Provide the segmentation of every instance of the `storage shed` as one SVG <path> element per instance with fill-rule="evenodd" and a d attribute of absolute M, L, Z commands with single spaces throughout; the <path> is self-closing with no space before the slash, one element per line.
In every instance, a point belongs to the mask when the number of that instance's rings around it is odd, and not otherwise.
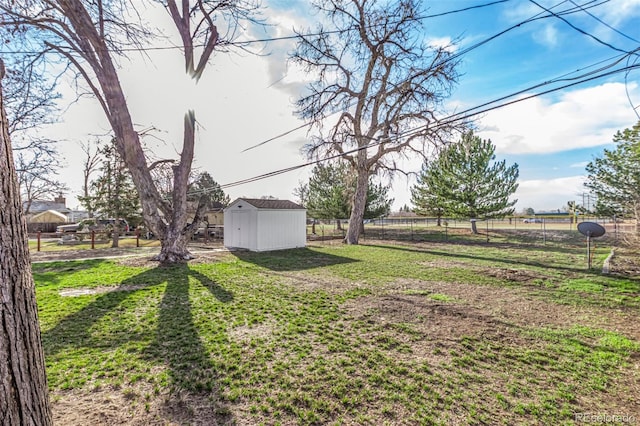
<path fill-rule="evenodd" d="M 239 248 L 254 251 L 265 251 L 304 247 L 306 243 L 306 208 L 288 200 L 257 199 L 239 198 L 229 205 L 224 211 L 224 245 L 228 248 Z"/>

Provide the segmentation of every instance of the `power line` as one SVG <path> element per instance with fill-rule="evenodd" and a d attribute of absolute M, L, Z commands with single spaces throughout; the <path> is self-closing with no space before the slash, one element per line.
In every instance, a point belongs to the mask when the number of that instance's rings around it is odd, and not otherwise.
<path fill-rule="evenodd" d="M 564 85 L 560 86 L 544 91 L 487 108 L 475 107 L 456 114 L 453 114 L 439 121 L 432 129 L 434 130 L 451 124 L 457 121 L 466 120 L 474 116 L 547 94 L 605 77 L 622 72 L 627 72 L 631 70 L 640 69 L 640 64 L 634 64 L 595 75 L 591 75 L 578 81 L 573 81 Z M 340 154 L 311 161 L 297 165 L 273 171 L 245 179 L 220 185 L 222 189 L 238 186 L 272 177 L 341 157 L 345 154 L 352 154 L 359 151 L 375 147 L 381 144 L 389 142 L 389 139 L 373 141 L 365 146 L 355 148 Z M 398 139 L 418 134 L 427 128 L 423 125 L 422 127 L 405 132 L 393 139 Z M 494 103 L 500 100 L 495 100 L 482 104 L 486 106 Z M 507 97 L 503 97 L 499 99 L 504 99 Z"/>
<path fill-rule="evenodd" d="M 581 9 L 581 10 L 594 19 L 604 25 L 618 34 L 630 40 L 639 44 L 640 44 L 640 41 L 620 31 L 607 23 L 587 10 L 585 9 L 581 6 L 577 4 L 572 0 L 569 0 L 570 2 Z"/>
<path fill-rule="evenodd" d="M 547 8 L 543 6 L 534 0 L 528 0 L 532 3 L 551 14 L 564 22 L 572 28 L 580 33 L 589 37 L 599 43 L 619 52 L 624 53 L 630 53 L 622 49 L 616 47 L 611 44 L 606 42 L 584 30 L 576 26 L 563 17 Z"/>
<path fill-rule="evenodd" d="M 223 42 L 218 45 L 222 47 L 231 46 L 247 46 L 253 44 L 258 44 L 279 41 L 293 40 L 302 37 L 311 37 L 326 34 L 340 34 L 359 29 L 354 26 L 345 29 L 324 31 L 323 33 L 295 34 L 286 36 L 274 37 L 241 41 L 233 41 Z M 468 11 L 481 8 L 493 6 L 497 4 L 508 2 L 512 0 L 496 0 L 491 2 L 481 4 L 434 14 L 421 16 L 414 18 L 414 20 L 424 20 Z M 124 47 L 117 50 L 119 52 L 144 52 L 174 50 L 180 50 L 184 47 L 174 45 L 172 46 L 140 47 Z M 579 10 L 587 10 L 579 6 L 574 8 L 533 19 L 533 18 L 521 22 L 504 31 L 505 32 L 520 26 L 533 20 L 547 18 L 551 16 L 556 16 L 575 13 Z M 16 51 L 6 50 L 0 52 L 0 54 L 39 54 L 43 52 L 33 51 L 18 50 Z M 591 8 L 608 2 L 611 0 L 603 0 L 596 5 L 588 6 Z M 195 44 L 194 47 L 199 48 L 205 47 L 205 44 Z M 565 0 L 553 7 L 552 9 L 564 3 L 569 0 Z M 585 4 L 594 3 L 597 0 L 593 0 Z M 50 51 L 46 51 L 47 55 L 55 52 Z M 112 52 L 114 50 L 107 49 Z M 370 28 L 377 26 L 373 25 Z M 70 50 L 77 51 L 75 49 Z"/>
<path fill-rule="evenodd" d="M 274 37 L 241 41 L 232 41 L 220 43 L 220 46 L 245 46 L 253 44 L 259 44 L 277 41 L 284 41 L 297 39 L 301 37 L 311 37 L 326 34 L 341 34 L 350 31 L 359 30 L 354 26 L 344 29 L 323 31 L 322 33 L 294 34 L 286 36 Z M 512 0 L 496 0 L 490 2 L 466 7 L 430 15 L 420 16 L 413 19 L 417 20 L 424 20 L 473 10 L 511 1 Z M 171 50 L 183 49 L 183 46 L 173 46 L 141 47 L 122 48 L 117 50 L 120 52 L 139 52 Z M 0 54 L 36 54 L 41 53 L 34 51 L 0 51 Z M 197 44 L 193 47 L 200 48 L 205 47 L 205 44 Z M 379 25 L 375 24 L 369 28 Z"/>
<path fill-rule="evenodd" d="M 548 15 L 542 16 L 543 12 L 538 13 L 493 35 L 486 38 L 442 60 L 432 67 L 437 68 L 489 42 L 507 33 L 508 32 L 525 24 L 536 20 L 553 16 L 549 9 Z M 294 129 L 287 131 L 251 146 L 240 152 L 246 152 L 276 140 L 289 134 L 297 130 L 313 125 L 313 121 L 297 127 Z M 578 10 L 585 11 L 584 6 L 589 4 L 588 8 L 596 7 L 608 2 L 610 0 L 605 0 L 598 3 L 596 0 L 592 0 L 577 8 L 571 8 L 558 12 L 563 15 L 574 13 Z M 551 9 L 557 8 L 568 1 L 564 0 L 551 7 Z M 349 108 L 353 106 L 354 100 L 346 107 Z M 437 14 L 429 16 L 439 16 L 442 14 Z M 332 115 L 341 111 L 338 111 L 331 114 Z M 444 13 L 453 13 L 453 11 Z M 536 88 L 537 86 L 531 87 Z M 628 54 L 629 52 L 624 52 Z"/>

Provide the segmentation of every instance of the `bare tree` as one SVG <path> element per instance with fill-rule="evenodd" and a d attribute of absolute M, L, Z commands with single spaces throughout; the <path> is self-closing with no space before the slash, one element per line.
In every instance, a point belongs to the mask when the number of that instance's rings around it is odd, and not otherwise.
<path fill-rule="evenodd" d="M 44 357 L 39 328 L 35 295 L 35 288 L 28 250 L 26 222 L 21 206 L 16 172 L 13 163 L 12 150 L 1 84 L 0 86 L 0 212 L 0 293 L 0 373 L 0 423 L 4 425 L 52 425 L 52 416 L 46 379 Z M 0 59 L 0 80 L 4 75 L 4 65 Z"/>
<path fill-rule="evenodd" d="M 57 177 L 61 162 L 56 142 L 41 135 L 40 131 L 45 125 L 54 123 L 57 118 L 57 109 L 55 103 L 59 96 L 55 89 L 55 81 L 43 75 L 39 70 L 44 58 L 26 53 L 25 55 L 10 55 L 6 67 L 5 91 L 4 95 L 8 121 L 8 130 L 12 141 L 19 184 L 26 215 L 28 215 L 32 201 L 41 198 L 50 198 L 51 194 L 60 193 L 67 189 L 65 184 L 59 181 Z M 28 47 L 22 45 L 22 50 Z"/>
<path fill-rule="evenodd" d="M 187 248 L 187 243 L 198 223 L 187 224 L 187 188 L 194 152 L 196 118 L 193 110 L 185 113 L 183 144 L 179 158 L 172 167 L 174 184 L 170 202 L 163 197 L 155 184 L 128 106 L 125 94 L 119 80 L 115 57 L 133 48 L 143 49 L 145 42 L 154 32 L 149 25 L 130 17 L 140 17 L 133 2 L 123 0 L 86 2 L 81 0 L 28 0 L 17 2 L 10 0 L 0 0 L 0 12 L 5 26 L 11 30 L 22 29 L 26 36 L 33 34 L 33 43 L 40 43 L 42 49 L 57 53 L 71 64 L 102 107 L 114 133 L 117 150 L 127 165 L 140 196 L 145 223 L 162 241 L 161 252 L 156 259 L 165 263 L 180 262 L 192 257 Z M 164 0 L 158 1 L 169 13 L 180 36 L 187 73 L 197 81 L 201 77 L 214 51 L 227 46 L 236 35 L 239 23 L 244 20 L 253 20 L 259 6 L 256 0 Z M 204 209 L 204 202 L 196 215 L 198 220 Z M 226 33 L 219 31 L 220 24 Z"/>
<path fill-rule="evenodd" d="M 314 7 L 325 15 L 334 27 L 325 29 L 322 25 L 312 31 L 298 32 L 297 47 L 291 58 L 293 62 L 303 67 L 305 71 L 316 75 L 316 80 L 309 85 L 309 93 L 297 101 L 298 115 L 312 122 L 319 131 L 307 148 L 309 156 L 321 158 L 338 155 L 349 161 L 356 180 L 356 188 L 352 203 L 349 229 L 345 239 L 346 243 L 357 245 L 364 214 L 369 177 L 381 171 L 398 172 L 397 161 L 401 156 L 423 155 L 425 143 L 438 141 L 445 130 L 442 126 L 434 127 L 437 122 L 436 113 L 457 80 L 456 61 L 452 56 L 452 46 L 431 46 L 424 39 L 417 0 L 400 0 L 388 2 L 378 2 L 371 0 L 315 0 Z"/>
<path fill-rule="evenodd" d="M 93 149 L 91 142 L 84 143 L 80 146 L 84 154 L 83 167 L 83 175 L 82 198 L 87 201 L 86 207 L 91 218 L 95 211 L 95 207 L 91 201 L 90 195 L 90 182 L 91 176 L 98 168 L 101 162 L 101 158 L 99 144 L 99 140 L 97 140 L 93 143 L 94 147 Z"/>
<path fill-rule="evenodd" d="M 69 189 L 64 183 L 56 179 L 58 164 L 59 164 L 57 151 L 51 154 L 44 145 L 45 140 L 40 140 L 41 143 L 37 149 L 21 150 L 14 152 L 14 157 L 17 176 L 25 215 L 29 215 L 32 202 L 39 199 L 50 198 L 52 194 L 59 194 Z"/>

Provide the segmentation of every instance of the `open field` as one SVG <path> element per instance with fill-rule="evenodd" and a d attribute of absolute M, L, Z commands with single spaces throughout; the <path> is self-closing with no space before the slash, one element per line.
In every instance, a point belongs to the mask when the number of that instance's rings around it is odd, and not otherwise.
<path fill-rule="evenodd" d="M 107 424 L 155 425 L 180 424 L 580 424 L 580 412 L 640 419 L 640 284 L 637 253 L 620 248 L 613 264 L 623 275 L 601 275 L 597 269 L 586 270 L 584 241 L 574 233 L 558 233 L 544 245 L 518 240 L 518 234 L 491 234 L 489 245 L 483 235 L 472 238 L 457 233 L 453 241 L 390 242 L 370 239 L 362 246 L 314 243 L 306 249 L 267 253 L 210 253 L 187 265 L 161 269 L 143 258 L 37 263 L 34 268 L 50 388 L 57 422 L 66 425 Z M 605 240 L 595 249 L 594 265 L 601 266 L 611 249 Z"/>

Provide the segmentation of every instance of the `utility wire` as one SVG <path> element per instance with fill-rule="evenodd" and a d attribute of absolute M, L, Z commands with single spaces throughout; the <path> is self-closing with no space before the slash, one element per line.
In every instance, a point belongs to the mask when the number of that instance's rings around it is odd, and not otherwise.
<path fill-rule="evenodd" d="M 587 78 L 582 78 L 578 81 L 575 81 L 518 99 L 485 108 L 479 106 L 468 109 L 460 113 L 453 114 L 440 120 L 432 129 L 433 130 L 447 126 L 455 122 L 469 119 L 471 117 L 527 100 L 581 84 L 622 72 L 626 72 L 640 68 L 640 64 L 634 64 L 594 75 L 588 74 Z M 307 167 L 313 165 L 343 157 L 344 154 L 352 154 L 362 150 L 372 148 L 384 143 L 388 143 L 390 139 L 371 141 L 369 144 L 346 151 L 342 154 L 338 154 L 273 171 L 263 174 L 240 180 L 221 185 L 220 188 L 225 189 L 246 184 L 265 179 Z M 393 139 L 397 139 L 414 135 L 424 131 L 426 126 L 421 127 L 403 133 Z M 201 194 L 210 190 L 203 190 L 191 192 L 190 195 Z M 482 104 L 489 105 L 499 101 L 499 99 Z M 506 97 L 499 98 L 504 100 Z"/>
<path fill-rule="evenodd" d="M 591 38 L 595 41 L 612 49 L 624 53 L 628 53 L 628 51 L 616 47 L 611 44 L 606 42 L 584 30 L 576 26 L 563 17 L 540 4 L 534 0 L 528 0 L 532 3 L 561 20 L 578 32 Z"/>
<path fill-rule="evenodd" d="M 615 32 L 620 35 L 630 40 L 639 44 L 640 44 L 640 41 L 620 31 L 607 23 L 587 10 L 585 9 L 581 6 L 577 4 L 572 0 L 569 0 L 569 1 L 588 15 L 599 22 Z"/>
<path fill-rule="evenodd" d="M 245 46 L 253 44 L 258 44 L 270 42 L 292 40 L 297 39 L 302 36 L 309 37 L 318 36 L 324 34 L 341 34 L 349 31 L 358 30 L 355 26 L 344 29 L 323 31 L 322 33 L 298 34 L 294 34 L 286 36 L 274 37 L 241 41 L 234 41 L 221 43 L 222 46 Z M 496 0 L 490 2 L 466 7 L 430 15 L 420 16 L 413 19 L 417 20 L 424 20 L 473 10 L 511 1 L 512 0 Z M 182 46 L 159 46 L 157 47 L 147 47 L 143 48 L 139 47 L 127 48 L 118 49 L 119 52 L 135 52 L 154 51 L 173 50 L 182 49 Z M 41 52 L 29 51 L 0 51 L 0 54 L 36 54 Z M 197 44 L 193 46 L 199 48 L 206 46 L 203 44 Z M 377 26 L 373 25 L 370 28 Z"/>
<path fill-rule="evenodd" d="M 239 41 L 222 42 L 219 45 L 223 47 L 228 46 L 245 46 L 254 44 L 297 39 L 301 37 L 309 37 L 318 36 L 324 34 L 341 34 L 350 31 L 359 30 L 354 26 L 345 29 L 324 31 L 323 33 L 295 34 L 285 36 Z M 498 4 L 508 2 L 512 0 L 497 0 L 492 2 L 476 5 L 435 14 L 416 17 L 415 20 L 424 20 L 464 12 L 471 10 L 492 6 Z M 118 49 L 118 52 L 145 52 L 183 49 L 183 46 L 158 46 L 156 47 L 126 47 Z M 546 18 L 553 16 L 576 13 L 579 9 L 585 11 L 584 6 L 565 10 L 558 13 L 527 20 L 514 25 L 505 32 L 529 22 L 531 20 Z M 42 52 L 18 50 L 20 51 L 5 50 L 0 52 L 0 54 L 38 54 Z M 608 2 L 611 0 L 604 0 L 597 4 L 588 6 L 591 8 Z M 194 47 L 199 48 L 205 47 L 205 44 L 195 44 Z M 552 7 L 552 9 L 567 1 L 564 1 Z M 585 4 L 594 3 L 597 0 L 593 0 Z M 373 24 L 370 28 L 376 27 Z M 46 53 L 54 53 L 50 51 Z"/>
<path fill-rule="evenodd" d="M 433 66 L 434 69 L 440 67 L 448 62 L 456 59 L 461 56 L 470 52 L 520 26 L 539 19 L 554 16 L 549 10 L 547 15 L 543 16 L 543 12 L 538 13 L 491 36 L 476 43 L 442 60 Z M 251 146 L 241 151 L 243 153 L 259 147 L 285 136 L 295 131 L 303 128 L 312 126 L 314 122 L 309 122 L 285 132 Z M 584 4 L 589 4 L 589 8 L 595 7 L 604 4 L 610 0 L 604 0 L 598 4 L 595 0 Z M 560 14 L 566 14 L 575 13 L 578 8 L 571 8 L 560 12 Z M 553 9 L 568 1 L 564 0 L 550 8 Z M 351 101 L 347 108 L 352 107 L 355 101 Z M 584 6 L 579 9 L 585 11 Z M 341 111 L 337 111 L 329 115 L 335 114 Z M 623 52 L 628 54 L 630 52 Z"/>

